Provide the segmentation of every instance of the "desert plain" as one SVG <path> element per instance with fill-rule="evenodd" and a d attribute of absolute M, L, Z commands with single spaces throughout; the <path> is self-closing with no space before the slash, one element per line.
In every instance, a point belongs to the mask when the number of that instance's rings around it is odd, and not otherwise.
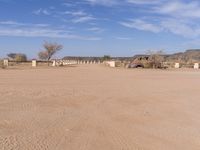
<path fill-rule="evenodd" d="M 191 69 L 165 70 L 139 69 L 124 69 L 110 68 L 100 65 L 82 65 L 74 67 L 42 68 L 36 68 L 0 69 L 0 150 L 200 150 L 200 71 Z"/>

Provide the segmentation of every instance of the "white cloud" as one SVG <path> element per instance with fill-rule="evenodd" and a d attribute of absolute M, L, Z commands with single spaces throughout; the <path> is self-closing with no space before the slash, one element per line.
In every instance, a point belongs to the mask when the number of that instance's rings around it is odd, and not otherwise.
<path fill-rule="evenodd" d="M 137 4 L 140 10 L 144 9 L 146 10 L 141 13 L 143 13 L 141 17 L 141 18 L 120 22 L 120 24 L 126 27 L 146 31 L 150 31 L 156 33 L 163 32 L 161 33 L 167 32 L 187 38 L 193 38 L 191 39 L 199 38 L 200 36 L 200 27 L 199 23 L 200 15 L 200 2 L 198 1 L 190 0 L 192 1 L 174 0 L 126 0 L 128 3 Z M 143 7 L 143 5 L 147 5 L 148 3 L 148 7 Z"/>
<path fill-rule="evenodd" d="M 5 25 L 10 25 L 21 26 L 26 25 L 24 23 L 20 23 L 13 21 L 9 21 L 11 20 L 7 21 L 0 21 L 0 24 Z"/>
<path fill-rule="evenodd" d="M 155 4 L 161 4 L 159 3 L 163 2 L 167 0 L 84 0 L 87 2 L 93 5 L 97 5 L 110 6 L 119 5 L 123 5 L 127 3 L 130 4 L 152 4 L 150 5 Z"/>
<path fill-rule="evenodd" d="M 33 11 L 33 14 L 38 15 L 50 15 L 51 14 L 48 10 L 40 8 L 40 9 Z"/>
<path fill-rule="evenodd" d="M 131 40 L 133 38 L 127 37 L 115 37 L 115 39 L 122 40 Z"/>
<path fill-rule="evenodd" d="M 120 24 L 126 27 L 130 28 L 134 28 L 139 30 L 148 31 L 152 32 L 157 33 L 162 31 L 162 28 L 160 26 L 144 21 L 140 19 L 133 19 L 131 20 L 130 20 L 126 22 L 120 22 Z"/>
<path fill-rule="evenodd" d="M 16 27 L 22 26 L 26 26 L 39 27 L 47 27 L 51 25 L 47 24 L 41 24 L 43 23 L 39 24 L 25 23 L 18 22 L 9 20 L 7 21 L 0 21 L 0 25 L 14 26 L 18 26 Z"/>
<path fill-rule="evenodd" d="M 86 15 L 88 14 L 83 11 L 66 11 L 61 14 L 63 14 L 75 16 L 88 16 Z"/>
<path fill-rule="evenodd" d="M 165 20 L 161 22 L 161 25 L 165 30 L 166 31 L 170 32 L 174 34 L 182 36 L 188 38 L 195 38 L 199 36 L 200 36 L 200 26 L 195 26 L 183 21 L 179 21 L 174 19 L 167 19 L 169 20 Z"/>
<path fill-rule="evenodd" d="M 87 22 L 93 20 L 95 20 L 95 18 L 91 16 L 82 16 L 72 19 L 72 22 L 75 23 L 82 23 Z"/>
<path fill-rule="evenodd" d="M 0 36 L 20 37 L 38 37 L 57 38 L 73 39 L 84 40 L 101 40 L 101 38 L 97 37 L 88 36 L 84 36 L 75 34 L 69 30 L 66 30 L 57 28 L 52 28 L 50 25 L 46 24 L 37 24 L 23 23 L 12 21 L 1 21 L 0 24 Z"/>
<path fill-rule="evenodd" d="M 87 2 L 93 5 L 99 5 L 108 6 L 112 6 L 120 3 L 119 2 L 118 0 L 84 0 Z"/>
<path fill-rule="evenodd" d="M 186 2 L 176 1 L 172 1 L 167 3 L 162 3 L 162 5 L 160 5 L 154 8 L 155 13 L 162 14 L 170 15 L 170 16 L 174 17 L 191 18 L 200 18 L 200 3 L 197 1 Z"/>
<path fill-rule="evenodd" d="M 136 4 L 160 4 L 161 2 L 161 0 L 125 0 L 129 3 Z"/>
<path fill-rule="evenodd" d="M 98 27 L 92 27 L 87 29 L 88 31 L 92 31 L 98 33 L 100 33 L 104 31 L 105 30 Z"/>
<path fill-rule="evenodd" d="M 72 17 L 71 22 L 76 23 L 83 23 L 88 22 L 92 20 L 95 20 L 96 18 L 92 16 L 92 15 L 85 12 L 81 10 L 76 10 L 78 11 L 70 11 L 60 12 L 57 14 L 68 15 L 71 17 Z M 69 21 L 69 20 L 70 19 L 66 20 Z M 65 19 L 64 20 L 65 22 Z"/>
<path fill-rule="evenodd" d="M 153 23 L 138 19 L 133 20 L 133 19 L 127 22 L 120 22 L 120 24 L 126 27 L 144 31 L 149 31 L 154 33 L 167 32 L 187 38 L 196 38 L 200 36 L 200 26 L 198 25 L 193 24 L 189 22 L 182 20 L 172 19 L 165 19 L 167 18 L 160 20 L 161 21 L 156 24 L 153 24 Z"/>
<path fill-rule="evenodd" d="M 0 28 L 0 36 L 4 36 L 19 37 L 39 37 L 56 38 L 61 38 L 70 39 L 87 40 L 101 40 L 101 38 L 97 37 L 82 36 L 73 34 L 69 34 L 66 32 L 62 30 L 47 29 L 33 28 L 16 29 L 10 28 Z"/>
<path fill-rule="evenodd" d="M 67 2 L 69 3 L 66 2 L 61 4 L 64 6 L 69 7 L 73 7 L 74 5 L 74 4 Z"/>

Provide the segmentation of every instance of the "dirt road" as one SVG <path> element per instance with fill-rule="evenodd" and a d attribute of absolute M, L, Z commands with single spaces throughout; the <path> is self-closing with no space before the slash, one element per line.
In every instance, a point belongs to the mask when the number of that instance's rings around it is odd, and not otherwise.
<path fill-rule="evenodd" d="M 85 65 L 76 67 L 60 68 L 20 69 L 0 70 L 0 150 L 200 150 L 200 71 L 190 70 L 143 70 L 113 69 L 98 65 Z"/>

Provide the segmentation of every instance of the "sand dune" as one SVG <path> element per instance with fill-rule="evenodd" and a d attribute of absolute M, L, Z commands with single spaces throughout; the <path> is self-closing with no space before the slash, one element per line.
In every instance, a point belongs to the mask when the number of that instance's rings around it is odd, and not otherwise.
<path fill-rule="evenodd" d="M 58 68 L 20 69 L 0 70 L 0 150 L 200 150 L 200 71 L 192 70 L 143 70 L 113 69 L 98 65 L 85 65 L 76 67 Z"/>

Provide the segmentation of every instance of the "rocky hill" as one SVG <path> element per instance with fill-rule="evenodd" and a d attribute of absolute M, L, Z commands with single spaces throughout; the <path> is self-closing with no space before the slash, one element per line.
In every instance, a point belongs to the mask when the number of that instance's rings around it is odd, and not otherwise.
<path fill-rule="evenodd" d="M 176 53 L 168 55 L 163 55 L 165 59 L 165 61 L 169 62 L 173 62 L 188 63 L 200 62 L 200 49 L 189 49 L 191 50 L 187 50 L 184 52 Z M 102 60 L 103 57 L 83 57 L 79 56 L 81 57 L 75 56 L 67 56 L 62 59 L 75 60 L 87 60 L 91 61 L 95 60 L 97 61 Z M 109 59 L 115 60 L 128 61 L 132 61 L 138 58 L 139 57 L 149 57 L 149 55 L 134 55 L 136 56 L 124 57 L 112 57 Z"/>
<path fill-rule="evenodd" d="M 173 55 L 166 55 L 166 61 L 173 61 L 171 62 L 177 61 L 187 63 L 200 62 L 200 49 L 192 49 L 190 50 L 186 50 L 185 52 L 172 54 Z"/>

